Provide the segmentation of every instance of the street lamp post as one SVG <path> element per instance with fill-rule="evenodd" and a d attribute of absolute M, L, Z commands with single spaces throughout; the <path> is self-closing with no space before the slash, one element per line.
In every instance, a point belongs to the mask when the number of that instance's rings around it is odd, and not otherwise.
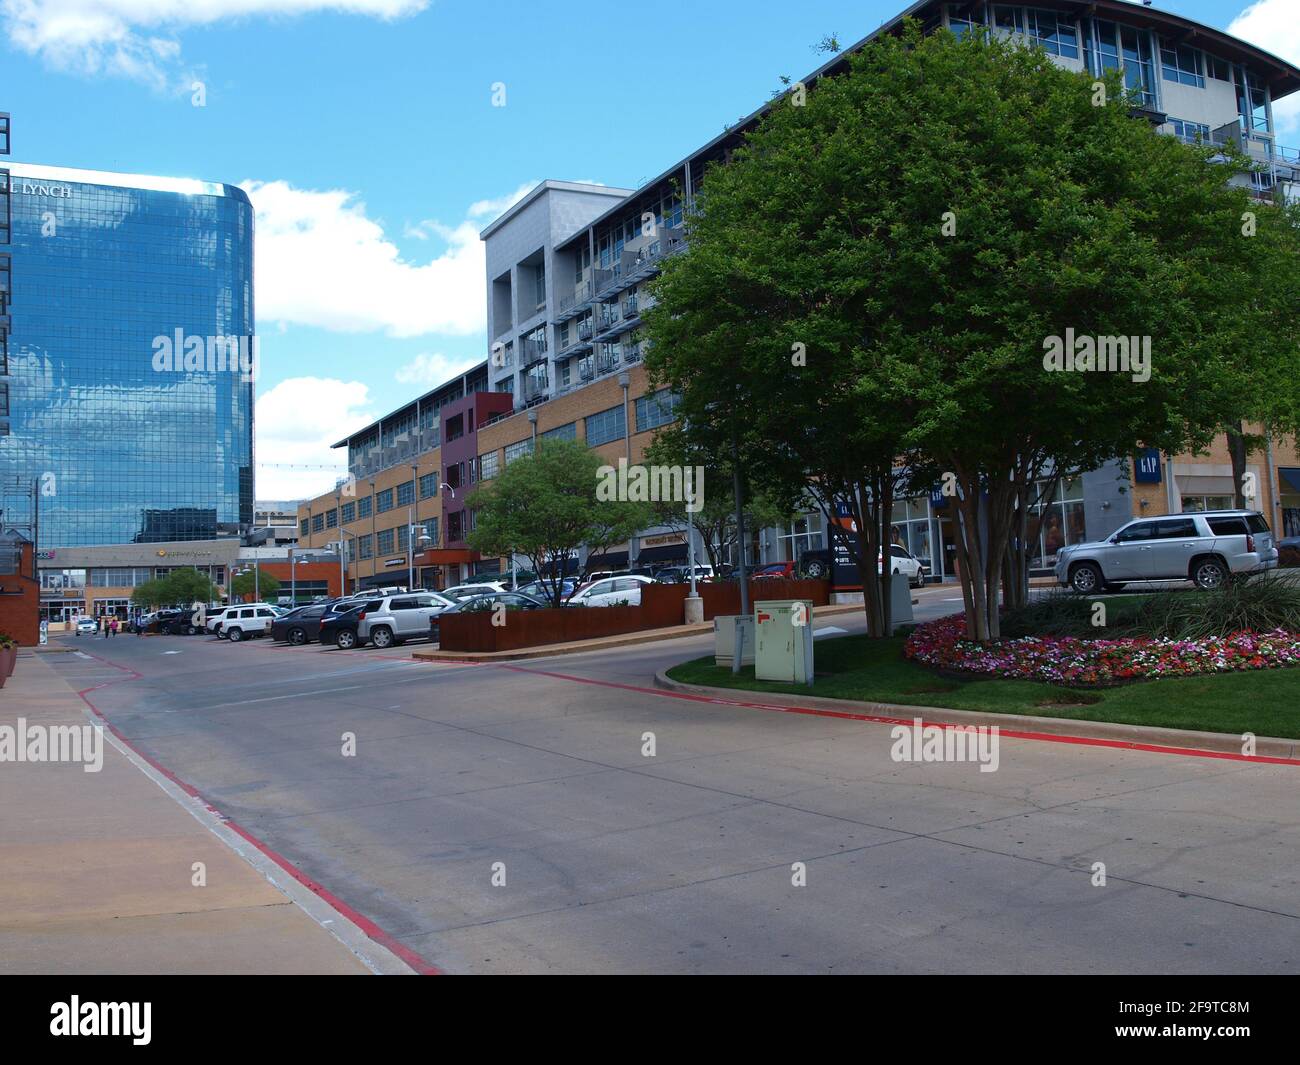
<path fill-rule="evenodd" d="M 416 540 L 415 531 L 417 527 L 414 520 L 414 506 L 408 508 L 408 533 L 407 540 L 408 568 L 408 580 L 407 591 L 414 590 L 414 548 Z M 419 543 L 424 544 L 431 542 L 431 538 L 422 526 L 417 526 L 420 530 Z"/>

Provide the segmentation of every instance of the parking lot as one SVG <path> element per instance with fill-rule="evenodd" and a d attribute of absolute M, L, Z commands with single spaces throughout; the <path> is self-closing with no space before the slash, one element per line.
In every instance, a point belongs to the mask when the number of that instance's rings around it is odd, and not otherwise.
<path fill-rule="evenodd" d="M 1294 768 L 1004 738 L 999 771 L 981 774 L 973 764 L 895 763 L 889 727 L 726 702 L 701 703 L 653 689 L 655 670 L 704 653 L 710 641 L 698 637 L 595 653 L 488 666 L 412 662 L 409 647 L 347 651 L 192 637 L 66 638 L 78 653 L 51 656 L 60 672 L 129 742 L 322 886 L 439 968 L 454 972 L 1293 972 L 1300 921 L 1300 842 L 1294 814 Z M 952 612 L 954 588 L 920 592 L 926 611 Z M 856 614 L 819 621 L 818 631 L 861 631 Z M 1097 862 L 1105 864 L 1105 886 L 1095 886 Z"/>

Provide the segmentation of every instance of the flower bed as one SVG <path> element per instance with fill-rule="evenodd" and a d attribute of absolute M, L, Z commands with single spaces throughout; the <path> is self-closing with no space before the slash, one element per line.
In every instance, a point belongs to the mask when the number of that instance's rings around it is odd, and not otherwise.
<path fill-rule="evenodd" d="M 1247 632 L 1198 640 L 1176 640 L 1135 637 L 1110 639 L 1035 636 L 1004 640 L 985 645 L 965 639 L 965 619 L 960 613 L 917 626 L 905 643 L 905 657 L 938 670 L 966 677 L 1033 680 L 1075 686 L 1107 686 L 1134 680 L 1213 674 L 1300 665 L 1300 634 L 1280 630 L 1263 634 Z"/>

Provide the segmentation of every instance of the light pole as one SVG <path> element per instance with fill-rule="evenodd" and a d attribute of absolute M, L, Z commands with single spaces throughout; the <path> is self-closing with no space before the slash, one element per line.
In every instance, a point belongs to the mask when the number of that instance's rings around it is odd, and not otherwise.
<path fill-rule="evenodd" d="M 414 522 L 414 506 L 408 508 L 408 534 L 407 538 L 408 568 L 408 580 L 407 591 L 414 590 L 414 546 L 416 541 L 415 532 L 416 526 Z M 422 545 L 431 542 L 431 538 L 421 525 L 420 529 L 419 540 Z"/>
<path fill-rule="evenodd" d="M 296 562 L 295 549 L 289 546 L 288 552 L 291 570 L 291 602 L 293 606 L 297 607 L 296 592 Z"/>
<path fill-rule="evenodd" d="M 346 537 L 352 537 L 355 541 L 358 535 L 341 528 L 339 529 L 340 539 L 332 543 L 338 547 L 340 570 L 340 596 L 347 597 L 347 579 L 346 570 L 350 554 Z"/>

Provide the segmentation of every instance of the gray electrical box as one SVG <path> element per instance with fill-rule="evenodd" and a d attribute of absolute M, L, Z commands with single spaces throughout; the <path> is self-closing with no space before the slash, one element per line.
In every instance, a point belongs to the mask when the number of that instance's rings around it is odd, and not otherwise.
<path fill-rule="evenodd" d="M 714 617 L 715 635 L 715 666 L 735 668 L 735 653 L 738 628 L 742 644 L 740 666 L 754 664 L 754 620 L 752 616 L 740 615 L 733 616 L 719 615 Z"/>
<path fill-rule="evenodd" d="M 814 677 L 813 603 L 805 600 L 761 601 L 755 604 L 755 675 L 757 679 L 812 685 Z"/>

